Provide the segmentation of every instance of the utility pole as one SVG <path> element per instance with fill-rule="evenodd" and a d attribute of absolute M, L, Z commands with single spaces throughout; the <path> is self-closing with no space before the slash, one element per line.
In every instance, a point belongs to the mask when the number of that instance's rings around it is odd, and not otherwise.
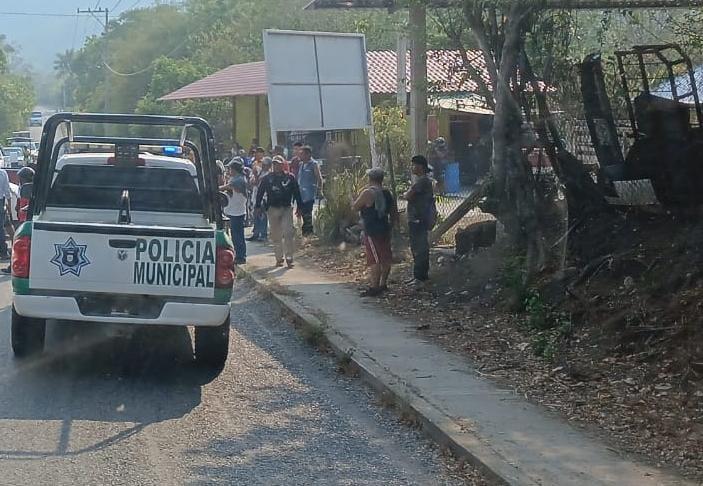
<path fill-rule="evenodd" d="M 399 32 L 397 42 L 397 106 L 405 108 L 407 105 L 407 50 L 408 44 L 407 37 L 405 32 Z"/>
<path fill-rule="evenodd" d="M 410 4 L 409 13 L 409 30 L 411 46 L 411 90 L 410 103 L 412 147 L 415 154 L 424 154 L 427 150 L 427 98 L 428 94 L 427 77 L 427 7 L 421 1 L 415 1 Z"/>
<path fill-rule="evenodd" d="M 104 45 L 103 60 L 105 72 L 105 76 L 104 87 L 105 91 L 104 96 L 104 113 L 110 113 L 110 73 L 107 67 L 108 53 L 109 13 L 109 8 L 103 8 L 95 9 L 91 8 L 83 9 L 77 8 L 77 14 L 89 14 L 98 20 L 104 28 Z M 104 23 L 100 21 L 96 14 L 104 14 Z"/>

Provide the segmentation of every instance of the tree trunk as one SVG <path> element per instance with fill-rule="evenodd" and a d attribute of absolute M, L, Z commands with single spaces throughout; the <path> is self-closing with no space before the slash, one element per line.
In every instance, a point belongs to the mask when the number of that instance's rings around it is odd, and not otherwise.
<path fill-rule="evenodd" d="M 523 152 L 523 114 L 514 92 L 517 86 L 510 82 L 516 78 L 518 61 L 522 47 L 525 20 L 530 11 L 530 7 L 515 5 L 511 8 L 505 29 L 495 92 L 496 102 L 493 130 L 493 152 L 492 171 L 495 184 L 495 194 L 499 201 L 497 216 L 505 226 L 508 234 L 516 245 L 526 250 L 527 280 L 531 279 L 535 272 L 544 265 L 545 255 L 543 233 L 540 223 L 538 198 L 532 169 Z"/>

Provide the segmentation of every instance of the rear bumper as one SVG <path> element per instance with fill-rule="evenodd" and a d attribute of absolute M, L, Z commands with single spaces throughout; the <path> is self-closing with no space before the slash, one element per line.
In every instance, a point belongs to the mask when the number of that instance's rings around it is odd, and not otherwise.
<path fill-rule="evenodd" d="M 159 325 L 186 326 L 190 325 L 210 327 L 221 325 L 227 317 L 230 311 L 230 304 L 205 304 L 170 302 L 165 303 L 161 312 L 157 318 L 149 319 L 135 317 L 105 316 L 82 315 L 75 298 L 69 297 L 29 295 L 14 295 L 14 305 L 17 313 L 23 316 L 36 318 L 90 322 L 112 324 Z"/>

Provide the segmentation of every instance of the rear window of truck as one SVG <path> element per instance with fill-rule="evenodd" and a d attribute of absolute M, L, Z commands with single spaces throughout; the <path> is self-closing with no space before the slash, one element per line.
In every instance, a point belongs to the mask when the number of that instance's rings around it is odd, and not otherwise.
<path fill-rule="evenodd" d="M 121 196 L 125 190 L 129 191 L 130 209 L 134 211 L 152 211 L 157 212 L 204 213 L 203 202 L 193 176 L 186 170 L 149 167 L 129 167 L 78 165 L 65 165 L 57 175 L 48 196 L 47 206 L 51 207 L 119 210 L 121 206 Z"/>

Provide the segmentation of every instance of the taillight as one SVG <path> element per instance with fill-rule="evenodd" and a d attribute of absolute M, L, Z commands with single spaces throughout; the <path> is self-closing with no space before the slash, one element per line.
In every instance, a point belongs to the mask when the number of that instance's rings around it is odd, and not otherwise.
<path fill-rule="evenodd" d="M 217 288 L 228 288 L 232 287 L 235 276 L 234 269 L 234 253 L 229 247 L 218 247 L 216 254 L 216 279 L 215 284 Z"/>
<path fill-rule="evenodd" d="M 29 278 L 31 238 L 28 236 L 23 236 L 16 239 L 13 244 L 11 265 L 12 271 L 12 276 L 20 278 Z"/>

